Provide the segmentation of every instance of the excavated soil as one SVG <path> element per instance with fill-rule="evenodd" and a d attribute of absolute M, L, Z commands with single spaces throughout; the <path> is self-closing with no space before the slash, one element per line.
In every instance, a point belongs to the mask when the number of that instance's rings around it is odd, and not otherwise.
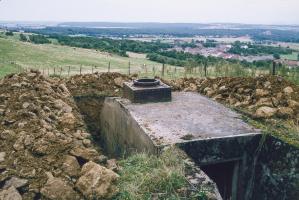
<path fill-rule="evenodd" d="M 292 119 L 298 122 L 299 118 L 299 87 L 285 80 L 281 77 L 273 76 L 260 76 L 255 78 L 249 77 L 246 78 L 242 77 L 228 77 L 196 79 L 192 78 L 184 78 L 176 80 L 163 81 L 172 86 L 174 90 L 199 92 L 215 100 L 233 107 L 245 109 L 253 118 L 273 118 Z"/>
<path fill-rule="evenodd" d="M 99 198 L 109 197 L 117 191 L 113 183 L 117 179 L 118 175 L 103 166 L 107 166 L 107 158 L 101 154 L 101 150 L 93 143 L 91 136 L 87 131 L 85 125 L 70 93 L 65 84 L 64 80 L 56 78 L 46 78 L 36 71 L 31 71 L 31 73 L 25 73 L 17 75 L 10 75 L 1 80 L 0 85 L 0 119 L 1 123 L 0 128 L 0 189 L 0 199 L 22 199 L 76 199 L 85 197 L 88 198 L 92 195 Z M 101 183 L 97 182 L 97 178 L 96 174 L 104 176 Z M 98 185 L 101 191 L 94 191 L 93 187 Z M 82 82 L 82 90 L 86 86 Z"/>

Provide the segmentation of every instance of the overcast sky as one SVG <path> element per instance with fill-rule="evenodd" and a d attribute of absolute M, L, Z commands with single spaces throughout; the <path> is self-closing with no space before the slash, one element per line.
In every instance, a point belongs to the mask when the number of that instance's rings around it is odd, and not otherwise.
<path fill-rule="evenodd" d="M 264 24 L 299 24 L 299 0 L 0 0 L 0 21 L 13 21 L 105 21 L 128 22 L 192 22 L 196 23 L 219 22 L 247 23 Z"/>

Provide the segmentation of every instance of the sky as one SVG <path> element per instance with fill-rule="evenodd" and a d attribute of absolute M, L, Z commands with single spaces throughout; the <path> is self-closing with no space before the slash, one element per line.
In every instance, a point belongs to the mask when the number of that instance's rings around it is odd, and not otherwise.
<path fill-rule="evenodd" d="M 299 25 L 299 0 L 0 0 L 0 21 L 53 21 L 57 22 L 84 21 L 115 22 L 164 22 L 218 23 L 222 22 L 235 23 L 260 24 L 295 24 Z"/>

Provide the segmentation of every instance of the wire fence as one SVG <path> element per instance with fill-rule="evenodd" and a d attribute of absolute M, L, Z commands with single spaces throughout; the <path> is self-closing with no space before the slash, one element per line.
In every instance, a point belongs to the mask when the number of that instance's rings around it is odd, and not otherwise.
<path fill-rule="evenodd" d="M 152 65 L 140 64 L 129 62 L 124 66 L 115 66 L 110 62 L 104 65 L 93 65 L 89 66 L 85 65 L 77 65 L 73 66 L 69 65 L 65 66 L 37 67 L 39 66 L 31 67 L 23 66 L 13 62 L 8 63 L 15 69 L 13 72 L 18 73 L 32 69 L 39 70 L 44 76 L 56 76 L 67 77 L 78 74 L 80 75 L 94 73 L 113 72 L 117 72 L 130 75 L 136 74 L 140 77 L 162 77 L 166 79 L 174 79 L 184 77 L 247 77 L 255 77 L 261 75 L 279 75 L 299 85 L 299 67 L 289 67 L 273 62 L 273 64 L 266 67 L 245 67 L 239 64 L 223 63 L 192 66 L 181 67 L 168 65 L 164 64 Z"/>

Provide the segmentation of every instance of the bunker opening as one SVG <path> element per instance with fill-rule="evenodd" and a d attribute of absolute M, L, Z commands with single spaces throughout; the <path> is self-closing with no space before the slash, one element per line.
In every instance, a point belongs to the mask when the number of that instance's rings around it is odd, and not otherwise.
<path fill-rule="evenodd" d="M 229 162 L 225 162 L 206 165 L 201 165 L 200 167 L 216 184 L 221 195 L 223 199 L 224 200 L 233 200 L 237 199 L 238 178 L 239 168 L 239 162 L 237 161 L 231 161 Z"/>

